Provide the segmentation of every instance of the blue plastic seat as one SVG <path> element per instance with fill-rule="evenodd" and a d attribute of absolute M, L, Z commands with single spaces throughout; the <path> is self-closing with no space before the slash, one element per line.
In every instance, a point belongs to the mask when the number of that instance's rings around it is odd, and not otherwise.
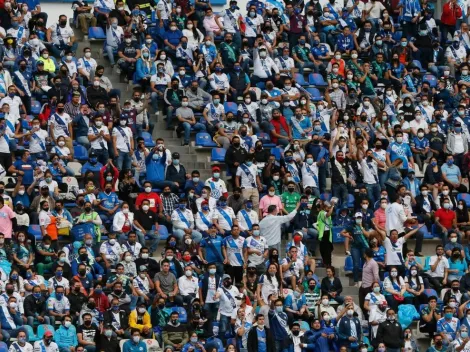
<path fill-rule="evenodd" d="M 277 161 L 280 161 L 283 155 L 283 149 L 278 147 L 271 149 L 271 154 L 274 155 Z"/>
<path fill-rule="evenodd" d="M 31 104 L 31 113 L 34 115 L 38 115 L 40 113 L 41 109 L 41 103 L 38 101 L 32 101 Z"/>
<path fill-rule="evenodd" d="M 28 121 L 24 120 L 22 120 L 22 127 L 23 129 L 30 130 L 31 128 L 30 123 L 29 125 Z"/>
<path fill-rule="evenodd" d="M 332 194 L 330 193 L 323 193 L 320 195 L 320 199 L 323 201 L 330 201 L 331 197 L 332 199 Z"/>
<path fill-rule="evenodd" d="M 236 115 L 237 115 L 238 107 L 236 103 L 232 102 L 225 102 L 224 104 L 225 114 L 229 113 L 227 112 L 231 112 Z"/>
<path fill-rule="evenodd" d="M 307 90 L 307 91 L 311 96 L 311 100 L 315 101 L 319 101 L 323 100 L 323 97 L 318 89 L 313 87 L 309 87 L 305 89 Z"/>
<path fill-rule="evenodd" d="M 305 81 L 304 77 L 303 75 L 299 73 L 295 73 L 294 78 L 294 79 L 296 82 L 296 83 L 300 84 L 300 85 L 305 87 L 309 85 L 309 83 Z"/>
<path fill-rule="evenodd" d="M 34 334 L 34 331 L 32 327 L 28 325 L 23 325 L 22 327 L 25 331 L 27 335 L 29 343 L 30 342 L 34 342 L 40 340 L 40 338 Z"/>
<path fill-rule="evenodd" d="M 44 324 L 39 324 L 37 328 L 37 335 L 39 339 L 42 339 L 46 331 L 51 331 L 54 337 L 55 331 L 55 330 L 53 326 L 52 325 Z"/>
<path fill-rule="evenodd" d="M 431 239 L 433 238 L 432 234 L 428 231 L 428 229 L 426 225 L 425 224 L 422 228 L 421 226 L 420 232 L 424 233 L 423 234 L 424 239 Z"/>
<path fill-rule="evenodd" d="M 309 85 L 312 85 L 318 87 L 327 87 L 328 85 L 326 81 L 325 83 L 324 77 L 317 73 L 310 73 L 308 77 L 309 77 Z"/>
<path fill-rule="evenodd" d="M 43 237 L 42 236 L 41 230 L 39 225 L 29 225 L 28 230 L 28 234 L 30 234 L 34 236 L 37 240 L 39 240 Z"/>
<path fill-rule="evenodd" d="M 439 296 L 435 290 L 433 289 L 425 289 L 423 292 L 424 296 L 425 294 L 427 298 L 428 296 L 428 298 L 432 296 L 439 297 Z"/>
<path fill-rule="evenodd" d="M 212 139 L 209 133 L 204 132 L 200 132 L 196 134 L 196 143 L 195 141 L 196 146 L 203 147 L 217 147 L 217 145 Z"/>
<path fill-rule="evenodd" d="M 461 200 L 466 202 L 467 207 L 470 207 L 470 194 L 466 193 L 459 193 L 457 196 L 457 200 L 459 201 Z"/>
<path fill-rule="evenodd" d="M 256 84 L 256 88 L 257 87 L 262 90 L 266 89 L 265 88 L 265 82 L 259 82 Z"/>
<path fill-rule="evenodd" d="M 332 229 L 332 236 L 333 243 L 343 243 L 345 239 L 340 233 L 342 232 L 344 228 L 341 226 L 334 226 Z"/>
<path fill-rule="evenodd" d="M 151 147 L 151 148 L 155 147 L 155 144 L 150 133 L 145 131 L 142 132 L 142 137 L 144 140 L 145 147 Z"/>
<path fill-rule="evenodd" d="M 442 234 L 438 233 L 438 229 L 436 224 L 433 224 L 431 228 L 431 233 L 433 238 L 437 237 L 439 238 L 442 236 L 440 235 Z"/>
<path fill-rule="evenodd" d="M 179 316 L 179 321 L 184 324 L 187 323 L 187 319 L 188 319 L 186 310 L 182 307 L 171 307 L 171 311 L 174 312 L 178 312 Z M 211 3 L 212 5 L 212 2 Z"/>
<path fill-rule="evenodd" d="M 89 40 L 104 40 L 106 39 L 106 35 L 104 31 L 101 27 L 90 27 L 88 33 Z"/>
<path fill-rule="evenodd" d="M 211 161 L 214 162 L 223 162 L 225 161 L 225 157 L 226 151 L 224 148 L 213 148 L 211 154 Z"/>
<path fill-rule="evenodd" d="M 345 263 L 344 268 L 345 271 L 353 271 L 353 261 L 351 256 L 347 256 L 345 259 Z"/>
<path fill-rule="evenodd" d="M 269 134 L 268 134 L 264 132 L 259 132 L 261 133 L 257 133 L 258 139 L 258 140 L 262 141 L 264 147 L 268 148 L 272 148 L 276 146 L 273 142 L 272 144 L 270 137 Z"/>
<path fill-rule="evenodd" d="M 354 204 L 355 198 L 354 200 L 354 195 L 350 194 L 348 194 L 348 208 L 354 208 Z"/>
<path fill-rule="evenodd" d="M 413 60 L 413 65 L 417 67 L 419 67 L 419 68 L 421 72 L 422 73 L 426 73 L 426 70 L 424 69 L 423 68 L 420 61 L 418 60 Z"/>
<path fill-rule="evenodd" d="M 81 145 L 78 145 L 74 146 L 74 158 L 80 161 L 86 161 L 89 159 L 88 154 L 88 153 L 85 147 Z"/>
<path fill-rule="evenodd" d="M 0 352 L 8 352 L 8 350 L 9 350 L 7 345 L 6 343 L 2 341 L 1 343 L 0 341 Z"/>
<path fill-rule="evenodd" d="M 159 224 L 159 229 L 158 231 L 160 235 L 160 240 L 166 240 L 168 238 L 169 234 L 167 227 L 164 225 Z"/>
<path fill-rule="evenodd" d="M 435 88 L 437 85 L 437 79 L 434 75 L 430 74 L 425 74 L 423 78 L 423 83 L 426 82 L 428 82 L 429 83 L 431 88 Z"/>

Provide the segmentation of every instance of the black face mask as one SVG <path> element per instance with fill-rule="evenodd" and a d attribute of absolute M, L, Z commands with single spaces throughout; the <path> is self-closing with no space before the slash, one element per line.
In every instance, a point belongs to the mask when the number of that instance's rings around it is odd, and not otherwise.
<path fill-rule="evenodd" d="M 240 194 L 235 194 L 233 195 L 234 199 L 238 199 L 237 200 L 240 198 Z"/>
<path fill-rule="evenodd" d="M 63 113 L 65 109 L 63 108 L 57 108 L 57 112 L 59 113 Z"/>
<path fill-rule="evenodd" d="M 240 143 L 233 143 L 233 146 L 236 148 L 240 147 Z"/>
<path fill-rule="evenodd" d="M 88 259 L 88 254 L 86 253 L 82 253 L 84 254 L 80 254 L 79 257 L 81 261 L 84 261 Z M 86 272 L 85 270 L 84 272 Z"/>
<path fill-rule="evenodd" d="M 114 292 L 116 295 L 120 295 L 122 292 L 122 290 L 114 290 Z"/>
<path fill-rule="evenodd" d="M 86 270 L 79 270 L 78 273 L 83 276 L 84 275 L 86 274 Z"/>
<path fill-rule="evenodd" d="M 171 192 L 166 191 L 162 193 L 166 196 L 169 196 Z"/>
<path fill-rule="evenodd" d="M 14 290 L 15 289 L 6 289 L 6 293 L 9 295 L 13 294 Z"/>
<path fill-rule="evenodd" d="M 90 309 L 95 309 L 96 305 L 96 303 L 92 302 L 93 303 L 88 303 L 87 307 Z"/>
<path fill-rule="evenodd" d="M 294 336 L 298 336 L 300 332 L 301 331 L 295 330 L 297 331 L 292 331 L 292 333 Z"/>
<path fill-rule="evenodd" d="M 67 22 L 66 20 L 61 20 L 59 23 L 59 24 L 62 28 L 66 26 Z"/>
<path fill-rule="evenodd" d="M 91 325 L 91 321 L 89 320 L 85 321 L 84 322 L 85 327 L 86 326 L 90 326 Z"/>

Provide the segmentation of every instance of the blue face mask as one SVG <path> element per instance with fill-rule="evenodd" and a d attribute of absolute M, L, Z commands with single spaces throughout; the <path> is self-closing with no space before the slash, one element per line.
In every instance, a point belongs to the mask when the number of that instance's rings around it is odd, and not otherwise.
<path fill-rule="evenodd" d="M 406 47 L 407 46 L 407 42 L 402 42 L 400 43 L 402 47 Z"/>
<path fill-rule="evenodd" d="M 17 274 L 13 274 L 12 276 L 11 274 L 11 279 L 13 280 L 17 280 L 18 279 L 18 275 Z"/>
<path fill-rule="evenodd" d="M 318 46 L 319 45 L 319 41 L 317 40 L 313 40 L 312 44 L 314 45 L 312 46 Z"/>
<path fill-rule="evenodd" d="M 157 160 L 161 157 L 157 154 L 153 154 L 152 158 L 153 160 Z"/>
<path fill-rule="evenodd" d="M 285 156 L 285 161 L 290 162 L 294 159 L 293 158 L 292 156 L 287 156 L 286 158 Z"/>
<path fill-rule="evenodd" d="M 251 203 L 246 203 L 246 208 L 251 210 L 253 208 L 253 204 Z"/>
<path fill-rule="evenodd" d="M 299 40 L 299 44 L 301 45 L 305 45 L 305 40 L 301 39 L 303 40 Z"/>
<path fill-rule="evenodd" d="M 55 295 L 58 300 L 61 300 L 63 297 L 63 293 L 56 293 Z"/>
<path fill-rule="evenodd" d="M 203 207 L 202 205 L 202 210 L 204 211 L 208 211 L 209 210 L 209 206 L 208 205 L 204 205 Z"/>
<path fill-rule="evenodd" d="M 91 158 L 89 159 L 90 163 L 95 164 L 97 162 L 97 158 Z"/>
<path fill-rule="evenodd" d="M 240 66 L 236 66 L 235 68 L 234 66 L 234 69 L 236 72 L 240 72 L 241 71 L 241 67 Z"/>
<path fill-rule="evenodd" d="M 63 272 L 62 271 L 58 271 L 57 273 L 56 271 L 56 277 L 60 277 L 59 278 L 63 276 Z"/>
<path fill-rule="evenodd" d="M 188 43 L 185 42 L 181 44 L 182 48 L 185 49 L 188 47 Z"/>
<path fill-rule="evenodd" d="M 175 246 L 176 244 L 176 242 L 174 241 L 170 241 L 169 244 L 171 246 Z"/>
<path fill-rule="evenodd" d="M 132 13 L 133 16 L 138 16 L 140 12 L 139 10 L 133 10 Z"/>
<path fill-rule="evenodd" d="M 180 210 L 185 210 L 186 208 L 186 204 L 179 204 L 178 206 Z"/>
<path fill-rule="evenodd" d="M 41 293 L 33 293 L 33 297 L 36 299 L 40 299 L 41 297 Z"/>
<path fill-rule="evenodd" d="M 219 202 L 219 206 L 221 207 L 225 207 L 227 204 L 225 201 L 221 202 L 223 201 Z"/>
<path fill-rule="evenodd" d="M 103 292 L 102 289 L 96 289 L 93 291 L 97 294 L 101 294 Z"/>
<path fill-rule="evenodd" d="M 453 314 L 451 313 L 445 313 L 445 318 L 448 320 L 452 318 L 453 316 Z"/>
<path fill-rule="evenodd" d="M 455 127 L 454 129 L 456 133 L 461 133 L 462 129 L 461 127 Z"/>
<path fill-rule="evenodd" d="M 26 274 L 26 279 L 30 279 L 32 277 L 32 273 L 28 272 Z"/>
<path fill-rule="evenodd" d="M 309 203 L 302 203 L 301 202 L 300 207 L 304 209 L 307 208 L 308 204 Z"/>
<path fill-rule="evenodd" d="M 174 159 L 173 162 L 174 165 L 179 165 L 179 161 L 180 163 L 179 159 Z"/>
<path fill-rule="evenodd" d="M 453 165 L 454 161 L 452 160 L 447 160 L 447 164 L 450 166 Z"/>
<path fill-rule="evenodd" d="M 251 165 L 252 167 L 253 162 L 252 161 L 248 161 L 247 160 L 246 165 L 250 167 Z"/>
<path fill-rule="evenodd" d="M 115 312 L 116 311 L 120 310 L 120 306 L 118 305 L 113 305 L 112 308 Z"/>
<path fill-rule="evenodd" d="M 437 165 L 437 162 L 433 162 L 435 161 L 431 162 L 431 166 L 433 166 L 433 167 Z"/>
<path fill-rule="evenodd" d="M 298 8 L 297 8 L 294 10 L 295 14 L 300 14 L 301 12 L 302 11 Z"/>

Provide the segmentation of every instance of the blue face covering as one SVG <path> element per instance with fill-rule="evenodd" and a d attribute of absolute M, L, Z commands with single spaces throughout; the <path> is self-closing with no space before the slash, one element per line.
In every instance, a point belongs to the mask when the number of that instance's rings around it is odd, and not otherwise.
<path fill-rule="evenodd" d="M 178 206 L 180 210 L 185 210 L 186 208 L 186 204 L 179 204 Z"/>

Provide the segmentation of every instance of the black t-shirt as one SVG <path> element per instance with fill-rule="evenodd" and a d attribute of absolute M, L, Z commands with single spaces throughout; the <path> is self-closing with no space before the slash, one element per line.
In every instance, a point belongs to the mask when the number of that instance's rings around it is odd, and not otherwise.
<path fill-rule="evenodd" d="M 150 230 L 157 220 L 157 216 L 155 212 L 149 210 L 146 214 L 142 211 L 140 210 L 135 213 L 135 217 L 134 219 L 139 222 L 140 225 L 146 230 Z"/>
<path fill-rule="evenodd" d="M 118 51 L 124 53 L 122 54 L 128 58 L 134 58 L 138 55 L 137 54 L 138 47 L 136 43 L 132 43 L 129 45 L 128 45 L 125 43 L 121 43 L 121 44 Z"/>
<path fill-rule="evenodd" d="M 84 325 L 79 326 L 77 330 L 77 334 L 82 333 L 82 337 L 84 341 L 90 342 L 94 342 L 96 343 L 98 338 L 100 334 L 98 328 L 92 324 L 89 328 Z"/>
<path fill-rule="evenodd" d="M 123 26 L 127 24 L 126 23 L 125 16 L 130 16 L 130 13 L 127 11 L 123 11 L 125 15 L 122 14 L 121 11 L 116 10 L 118 9 L 114 9 L 110 11 L 109 18 L 115 18 L 118 20 L 118 24 L 119 26 Z"/>

